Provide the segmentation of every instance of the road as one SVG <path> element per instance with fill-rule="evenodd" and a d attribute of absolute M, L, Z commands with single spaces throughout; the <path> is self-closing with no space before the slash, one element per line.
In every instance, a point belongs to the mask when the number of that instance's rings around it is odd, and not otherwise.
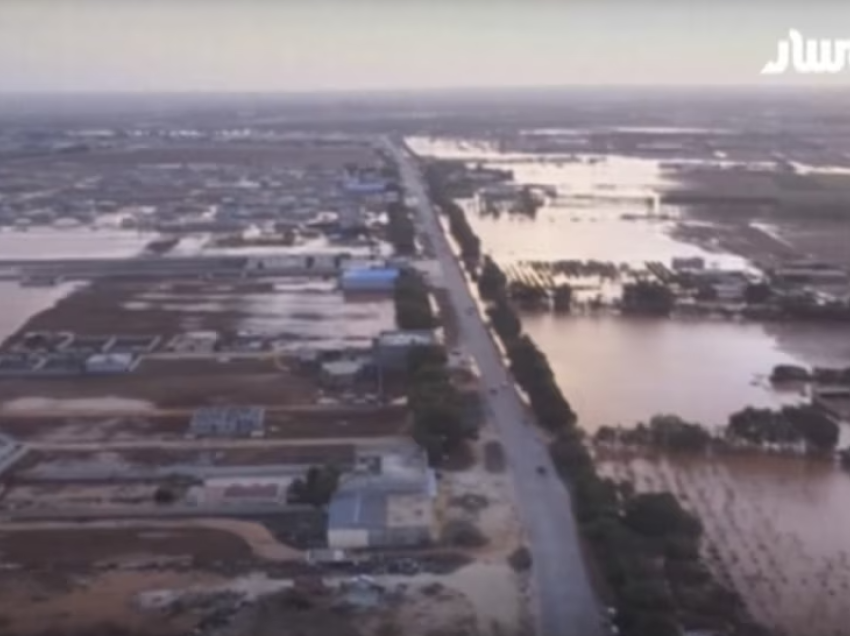
<path fill-rule="evenodd" d="M 463 272 L 428 198 L 422 176 L 412 155 L 399 144 L 386 140 L 389 149 L 396 158 L 407 193 L 416 198 L 421 230 L 429 236 L 437 257 L 442 264 L 444 283 L 457 314 L 459 334 L 465 348 L 476 361 L 481 375 L 486 400 L 512 472 L 519 513 L 533 558 L 532 585 L 538 636 L 602 636 L 605 632 L 602 625 L 600 605 L 594 594 L 580 548 L 577 525 L 573 515 L 570 494 L 556 474 L 545 445 L 534 429 L 527 423 L 527 411 L 509 375 L 500 352 L 478 311 L 467 312 L 475 304 Z M 539 466 L 545 467 L 547 475 L 538 474 Z M 489 390 L 498 387 L 495 395 Z M 501 387 L 507 381 L 507 388 Z"/>

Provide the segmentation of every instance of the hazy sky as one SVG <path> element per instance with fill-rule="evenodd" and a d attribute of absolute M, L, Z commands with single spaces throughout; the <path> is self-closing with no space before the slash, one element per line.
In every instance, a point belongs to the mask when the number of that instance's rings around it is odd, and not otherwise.
<path fill-rule="evenodd" d="M 850 37 L 850 1 L 686 0 L 488 0 L 11 0 L 0 0 L 0 92 L 31 91 L 163 91 L 202 90 L 267 91 L 338 89 L 639 84 L 742 84 L 763 82 L 759 70 L 775 53 L 777 40 L 796 27 L 807 37 Z M 789 83 L 802 80 L 789 75 L 772 82 Z M 829 81 L 848 83 L 850 71 Z"/>

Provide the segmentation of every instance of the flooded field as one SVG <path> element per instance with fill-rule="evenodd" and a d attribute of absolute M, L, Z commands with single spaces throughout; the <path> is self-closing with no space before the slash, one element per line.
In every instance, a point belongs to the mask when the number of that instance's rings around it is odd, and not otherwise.
<path fill-rule="evenodd" d="M 794 362 L 796 358 L 778 349 L 775 340 L 759 325 L 715 321 L 642 319 L 611 316 L 582 316 L 570 317 L 542 314 L 530 314 L 523 317 L 523 325 L 547 354 L 564 392 L 579 415 L 580 425 L 592 431 L 603 425 L 632 425 L 661 412 L 671 413 L 712 426 L 725 425 L 729 414 L 746 406 L 772 407 L 801 401 L 799 393 L 776 393 L 766 379 L 775 364 Z"/>
<path fill-rule="evenodd" d="M 154 238 L 155 234 L 104 228 L 52 229 L 48 228 L 34 228 L 23 231 L 0 230 L 0 258 L 36 260 L 41 259 L 61 259 L 111 257 L 128 257 L 140 253 L 147 243 Z"/>
<path fill-rule="evenodd" d="M 746 406 L 776 406 L 801 400 L 802 395 L 776 393 L 764 382 L 775 364 L 850 365 L 848 329 L 814 330 L 796 325 L 770 326 L 713 320 L 639 320 L 610 316 L 561 316 L 532 313 L 523 317 L 524 328 L 548 355 L 563 390 L 578 412 L 581 425 L 591 430 L 606 424 L 630 425 L 659 413 L 674 413 L 711 425 L 724 424 L 729 414 Z M 658 161 L 631 157 L 562 157 L 499 152 L 488 142 L 414 138 L 408 142 L 413 150 L 424 155 L 467 160 L 489 167 L 510 168 L 517 183 L 556 186 L 559 198 L 547 201 L 534 219 L 518 215 L 483 215 L 472 200 L 461 201 L 472 227 L 482 240 L 483 250 L 505 267 L 526 260 L 594 260 L 640 267 L 651 259 L 669 266 L 673 258 L 702 256 L 708 267 L 748 268 L 749 262 L 741 256 L 680 241 L 671 234 L 676 222 L 652 217 L 650 200 L 675 178 Z M 662 219 L 678 219 L 687 213 L 679 207 L 661 206 Z M 761 225 L 752 231 L 766 231 Z"/>
<path fill-rule="evenodd" d="M 850 499 L 850 479 L 827 463 L 786 457 L 762 456 L 738 456 L 715 458 L 711 460 L 672 457 L 660 458 L 632 455 L 609 455 L 599 459 L 603 475 L 633 483 L 638 492 L 673 491 L 687 507 L 698 513 L 705 527 L 707 560 L 716 574 L 739 592 L 755 617 L 784 636 L 840 636 L 845 634 L 850 614 L 850 536 L 846 502 Z"/>
<path fill-rule="evenodd" d="M 850 615 L 850 519 L 846 514 L 850 476 L 830 463 L 796 458 L 757 455 L 688 459 L 609 452 L 598 458 L 602 474 L 632 484 L 638 492 L 671 490 L 704 521 L 706 537 L 706 558 L 719 577 L 742 595 L 754 616 L 782 636 L 844 636 Z M 607 314 L 558 315 L 546 312 L 527 312 L 522 325 L 547 355 L 562 389 L 577 412 L 580 425 L 590 432 L 603 425 L 633 425 L 659 413 L 673 413 L 712 427 L 723 426 L 731 413 L 749 405 L 775 408 L 809 399 L 799 390 L 776 392 L 767 380 L 775 364 L 842 366 L 850 365 L 850 330 L 838 325 L 760 324 L 708 318 L 639 319 Z M 499 155 L 487 143 L 412 143 L 415 151 L 513 170 L 516 182 L 556 186 L 560 197 L 548 200 L 533 219 L 510 214 L 483 215 L 474 200 L 460 201 L 485 251 L 508 270 L 520 261 L 595 260 L 639 267 L 650 259 L 668 264 L 675 257 L 703 256 L 708 266 L 744 268 L 750 265 L 746 258 L 723 251 L 733 241 L 684 242 L 685 233 L 674 232 L 678 218 L 706 228 L 711 237 L 713 221 L 689 219 L 687 210 L 660 208 L 663 219 L 651 218 L 649 199 L 667 180 L 656 161 L 608 157 L 598 163 L 528 155 Z M 745 223 L 722 226 L 732 235 L 761 233 L 765 243 L 780 243 L 785 237 L 774 228 Z M 850 427 L 844 426 L 840 446 L 850 442 Z M 805 251 L 819 247 L 813 239 Z M 589 196 L 570 198 L 577 191 Z"/>
<path fill-rule="evenodd" d="M 149 234 L 106 229 L 73 229 L 65 230 L 43 229 L 33 229 L 26 231 L 0 230 L 0 259 L 53 259 L 103 257 L 128 257 L 139 253 L 152 238 Z M 4 310 L 0 316 L 0 342 L 12 334 L 34 315 L 48 308 L 80 287 L 79 283 L 70 283 L 47 288 L 31 288 L 21 287 L 15 281 L 0 281 L 0 297 L 3 301 Z"/>

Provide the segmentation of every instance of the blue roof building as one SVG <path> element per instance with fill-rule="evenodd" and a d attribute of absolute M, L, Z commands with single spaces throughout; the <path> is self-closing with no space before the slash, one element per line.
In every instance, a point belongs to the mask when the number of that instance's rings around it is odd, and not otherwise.
<path fill-rule="evenodd" d="M 340 287 L 345 291 L 367 291 L 390 292 L 394 289 L 396 280 L 399 274 L 398 268 L 351 268 L 343 271 L 340 280 Z"/>

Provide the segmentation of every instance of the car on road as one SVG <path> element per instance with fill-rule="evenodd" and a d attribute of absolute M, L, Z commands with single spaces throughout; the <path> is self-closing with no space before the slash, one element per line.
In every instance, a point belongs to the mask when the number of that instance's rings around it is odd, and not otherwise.
<path fill-rule="evenodd" d="M 547 473 L 547 469 L 543 466 L 542 465 L 537 467 L 537 473 L 540 475 L 546 475 Z"/>
<path fill-rule="evenodd" d="M 498 389 L 496 387 L 492 387 L 489 391 L 491 395 L 495 395 L 498 393 Z"/>

